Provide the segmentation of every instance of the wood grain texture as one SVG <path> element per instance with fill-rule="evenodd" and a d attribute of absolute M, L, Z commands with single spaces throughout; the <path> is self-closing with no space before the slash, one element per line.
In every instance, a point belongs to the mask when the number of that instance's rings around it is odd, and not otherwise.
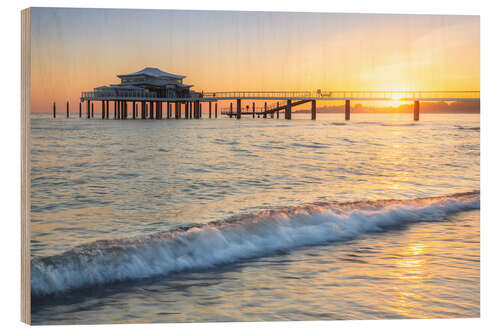
<path fill-rule="evenodd" d="M 30 161 L 31 151 L 30 128 L 30 110 L 31 44 L 30 9 L 28 8 L 21 12 L 21 78 L 21 321 L 28 324 L 31 324 L 31 304 L 30 297 L 31 293 L 30 286 L 30 209 L 31 205 L 30 196 L 30 172 L 31 166 Z"/>

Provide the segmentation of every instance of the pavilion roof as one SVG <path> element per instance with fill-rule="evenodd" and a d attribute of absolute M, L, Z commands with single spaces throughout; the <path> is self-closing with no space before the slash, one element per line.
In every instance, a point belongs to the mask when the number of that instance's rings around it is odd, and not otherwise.
<path fill-rule="evenodd" d="M 182 79 L 186 77 L 182 75 L 178 75 L 165 72 L 157 68 L 151 67 L 147 67 L 139 71 L 133 73 L 127 74 L 118 75 L 119 78 L 123 77 L 144 75 L 157 78 L 165 78 L 165 77 L 177 79 Z"/>

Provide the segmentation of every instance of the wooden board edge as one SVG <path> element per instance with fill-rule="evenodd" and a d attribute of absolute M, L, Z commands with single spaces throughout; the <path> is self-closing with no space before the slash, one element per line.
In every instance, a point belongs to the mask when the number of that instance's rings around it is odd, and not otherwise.
<path fill-rule="evenodd" d="M 30 262 L 30 218 L 31 202 L 30 198 L 31 188 L 31 151 L 30 128 L 30 88 L 31 82 L 30 78 L 31 72 L 31 31 L 30 18 L 31 10 L 28 8 L 21 11 L 21 321 L 27 324 L 31 324 L 31 317 Z"/>

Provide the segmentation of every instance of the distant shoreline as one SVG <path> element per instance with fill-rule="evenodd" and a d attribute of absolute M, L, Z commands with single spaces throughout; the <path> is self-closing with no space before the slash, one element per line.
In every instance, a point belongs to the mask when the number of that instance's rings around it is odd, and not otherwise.
<path fill-rule="evenodd" d="M 413 112 L 405 111 L 359 111 L 351 110 L 351 114 L 410 114 Z M 420 111 L 421 114 L 480 114 L 480 111 L 442 111 L 438 112 L 432 111 Z M 323 111 L 317 110 L 317 114 L 344 114 L 344 111 L 331 110 L 327 111 Z M 291 112 L 294 114 L 308 114 L 312 111 L 308 110 L 299 110 Z M 42 115 L 46 114 L 52 116 L 52 112 L 35 112 L 33 111 L 29 114 L 38 115 Z M 58 116 L 65 119 L 65 113 Z M 209 114 L 205 110 L 202 114 Z M 70 114 L 74 115 L 74 111 Z"/>

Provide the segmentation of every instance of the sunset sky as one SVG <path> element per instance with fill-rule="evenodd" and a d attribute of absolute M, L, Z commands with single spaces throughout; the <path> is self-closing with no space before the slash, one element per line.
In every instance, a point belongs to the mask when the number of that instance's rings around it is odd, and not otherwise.
<path fill-rule="evenodd" d="M 81 9 L 34 8 L 31 13 L 32 51 L 31 103 L 33 112 L 49 112 L 51 101 L 77 103 L 82 91 L 89 91 L 97 86 L 120 82 L 115 75 L 134 72 L 145 67 L 157 67 L 168 72 L 186 75 L 185 83 L 194 84 L 195 91 L 293 90 L 480 90 L 480 69 L 479 16 L 405 15 L 254 12 Z"/>

